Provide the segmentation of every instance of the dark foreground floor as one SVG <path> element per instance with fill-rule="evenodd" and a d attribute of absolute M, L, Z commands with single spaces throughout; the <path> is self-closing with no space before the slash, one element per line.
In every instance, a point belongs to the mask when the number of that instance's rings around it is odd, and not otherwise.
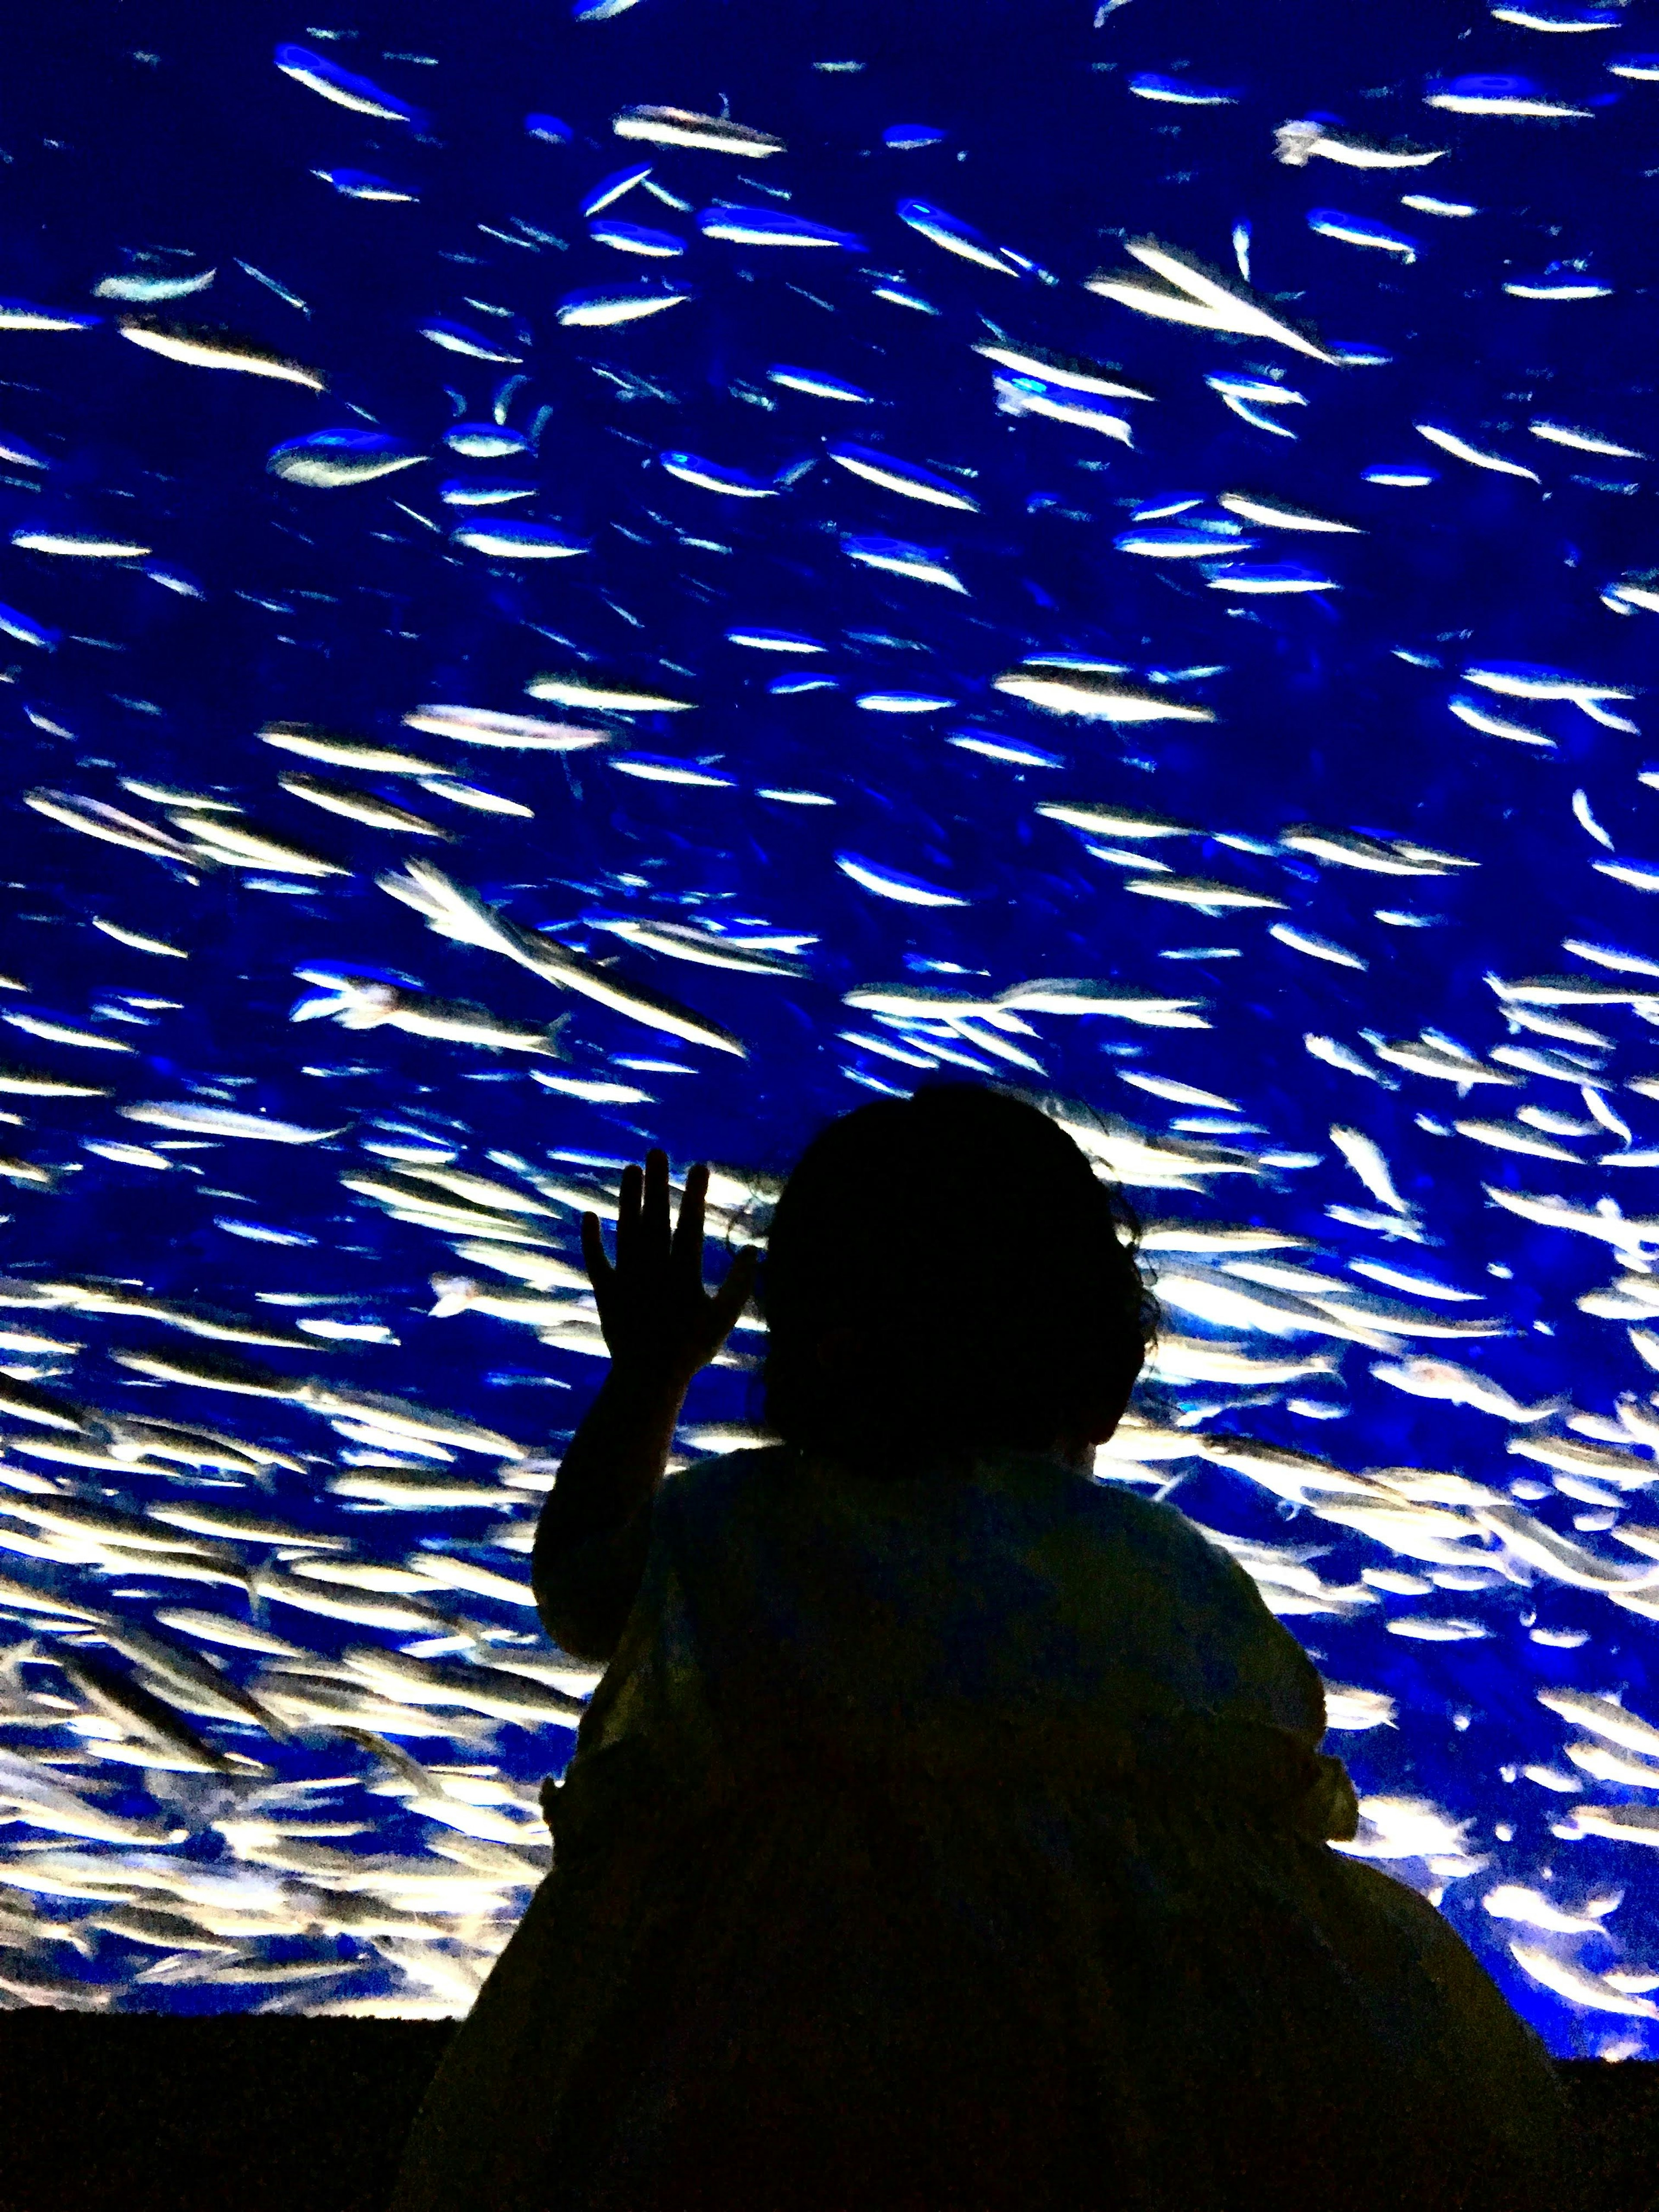
<path fill-rule="evenodd" d="M 382 2212 L 403 2136 L 451 2030 L 448 2024 L 243 2017 L 189 2020 L 25 2011 L 0 2014 L 0 2212 Z M 1659 2212 L 1659 2065 L 1572 2063 L 1562 2068 L 1582 2118 L 1593 2212 Z"/>

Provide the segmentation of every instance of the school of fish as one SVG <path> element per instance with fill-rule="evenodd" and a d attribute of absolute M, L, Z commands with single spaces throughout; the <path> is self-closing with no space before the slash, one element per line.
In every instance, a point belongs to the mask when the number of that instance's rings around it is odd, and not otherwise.
<path fill-rule="evenodd" d="M 1150 5 L 1064 11 L 1037 81 L 982 82 L 939 33 L 927 96 L 896 61 L 830 52 L 804 15 L 767 52 L 688 45 L 665 0 L 586 0 L 550 24 L 508 8 L 490 69 L 469 36 L 416 53 L 340 26 L 243 46 L 234 134 L 188 52 L 131 52 L 112 9 L 104 93 L 5 95 L 0 191 L 33 216 L 0 296 L 0 714 L 5 734 L 0 1057 L 0 2005 L 445 2016 L 465 2011 L 550 1857 L 538 1787 L 564 1765 L 596 1671 L 548 1644 L 528 1585 L 535 1516 L 605 1352 L 576 1231 L 649 1143 L 711 1160 L 710 1253 L 757 1237 L 800 1145 L 831 1114 L 962 1072 L 1040 1099 L 1136 1204 L 1164 1322 L 1146 1379 L 1096 1475 L 1176 1501 L 1240 1563 L 1316 1657 L 1364 1815 L 1352 1845 L 1435 1899 L 1560 2053 L 1659 2057 L 1659 734 L 1645 753 L 1659 649 L 1652 225 L 1634 214 L 1659 171 L 1659 57 L 1632 52 L 1620 4 L 1444 11 L 1404 74 L 1310 84 L 1300 57 L 1169 52 Z M 675 1463 L 755 1440 L 763 1322 L 751 1312 L 690 1400 Z"/>

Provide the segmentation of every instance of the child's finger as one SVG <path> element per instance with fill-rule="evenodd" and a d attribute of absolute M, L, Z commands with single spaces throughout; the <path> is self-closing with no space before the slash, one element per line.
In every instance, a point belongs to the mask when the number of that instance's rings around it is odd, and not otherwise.
<path fill-rule="evenodd" d="M 647 1152 L 643 1178 L 643 1202 L 641 1222 L 643 1249 L 656 1255 L 670 1249 L 669 1191 L 668 1165 L 665 1153 L 657 1147 Z"/>
<path fill-rule="evenodd" d="M 597 1298 L 602 1298 L 609 1290 L 615 1272 L 605 1253 L 601 1226 L 597 1213 L 585 1212 L 580 1218 L 580 1243 L 585 1265 Z"/>
<path fill-rule="evenodd" d="M 675 1264 L 701 1284 L 702 1247 L 704 1234 L 704 1200 L 708 1177 L 707 1164 L 698 1163 L 688 1171 L 672 1247 Z"/>
<path fill-rule="evenodd" d="M 638 1248 L 643 1177 L 640 1168 L 630 1164 L 623 1171 L 620 1185 L 616 1234 L 617 1267 L 629 1267 Z"/>
<path fill-rule="evenodd" d="M 750 1246 L 738 1252 L 726 1280 L 713 1299 L 713 1316 L 723 1340 L 738 1321 L 753 1291 L 760 1257 L 757 1248 Z"/>

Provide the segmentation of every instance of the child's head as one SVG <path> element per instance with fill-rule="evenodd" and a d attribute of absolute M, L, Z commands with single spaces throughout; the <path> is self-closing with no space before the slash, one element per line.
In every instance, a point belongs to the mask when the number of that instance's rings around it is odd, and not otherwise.
<path fill-rule="evenodd" d="M 963 1447 L 1000 1443 L 1038 1450 L 1103 1439 L 1119 1419 L 1145 1358 L 1157 1311 L 1136 1266 L 1133 1218 L 1069 1136 L 1040 1109 L 1007 1092 L 964 1082 L 924 1085 L 910 1099 L 873 1102 L 828 1127 L 807 1147 L 776 1206 L 760 1289 L 771 1335 L 764 1376 L 767 1422 L 790 1442 L 828 1446 L 909 1440 Z"/>

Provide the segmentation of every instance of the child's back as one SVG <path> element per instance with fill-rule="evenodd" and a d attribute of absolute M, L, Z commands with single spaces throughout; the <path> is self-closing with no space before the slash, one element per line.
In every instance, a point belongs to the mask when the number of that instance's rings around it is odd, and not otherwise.
<path fill-rule="evenodd" d="M 908 1437 L 806 1439 L 692 1468 L 621 1522 L 580 1490 L 538 1574 L 550 1629 L 574 1643 L 607 1616 L 618 1626 L 565 1784 L 547 1792 L 556 1865 L 457 2041 L 416 2130 L 399 2212 L 909 2212 L 1097 2205 L 1176 2212 L 1555 2207 L 1559 2101 L 1547 2058 L 1455 1936 L 1416 1894 L 1327 1846 L 1354 1831 L 1353 1796 L 1340 1763 L 1317 1754 L 1324 1711 L 1317 1673 L 1239 1569 L 1172 1510 L 1093 1485 L 1072 1451 Z M 617 1446 L 627 1419 L 614 1403 L 591 1431 Z"/>

